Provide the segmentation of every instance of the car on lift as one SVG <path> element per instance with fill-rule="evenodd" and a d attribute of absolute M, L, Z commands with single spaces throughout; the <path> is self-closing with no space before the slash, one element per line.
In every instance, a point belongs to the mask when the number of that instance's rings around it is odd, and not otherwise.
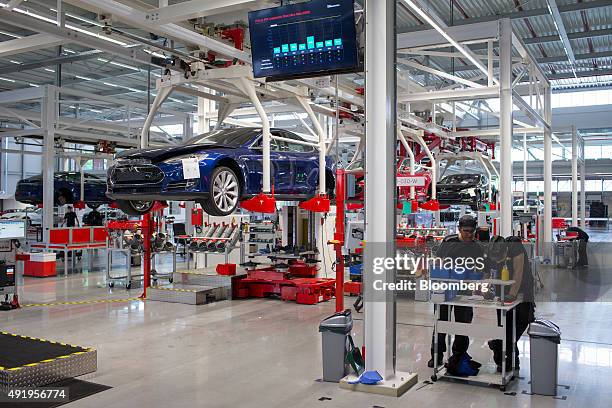
<path fill-rule="evenodd" d="M 0 217 L 0 219 L 5 220 L 22 220 L 27 221 L 27 227 L 34 226 L 38 226 L 42 225 L 42 209 L 34 207 L 19 209 L 5 211 Z"/>
<path fill-rule="evenodd" d="M 73 204 L 81 200 L 81 174 L 78 172 L 58 172 L 54 174 L 54 206 L 62 206 L 68 204 Z M 36 205 L 43 204 L 43 184 L 42 175 L 37 175 L 19 181 L 16 186 L 15 195 L 15 200 L 25 204 Z M 96 208 L 101 205 L 110 203 L 111 201 L 106 195 L 106 183 L 104 179 L 90 173 L 84 173 L 84 190 L 83 201 L 91 208 Z"/>
<path fill-rule="evenodd" d="M 486 193 L 488 188 L 489 178 L 482 174 L 471 173 L 469 174 L 455 174 L 446 176 L 437 183 L 437 199 L 441 205 L 469 205 L 472 210 L 478 210 L 482 201 L 486 198 Z"/>
<path fill-rule="evenodd" d="M 416 176 L 424 178 L 424 185 L 415 187 L 415 199 L 419 202 L 423 202 L 429 200 L 431 193 L 431 176 L 429 172 L 423 169 L 419 164 L 415 165 L 415 174 L 410 174 L 410 158 L 401 157 L 397 159 L 396 177 L 403 177 Z M 348 165 L 345 171 L 355 176 L 354 195 L 353 199 L 364 200 L 364 188 L 365 184 L 364 177 L 364 168 L 362 159 L 357 159 Z M 402 200 L 406 200 L 410 199 L 410 187 L 397 187 L 398 199 Z"/>
<path fill-rule="evenodd" d="M 539 214 L 543 212 L 544 206 L 542 200 L 528 198 L 526 207 L 523 203 L 524 201 L 523 199 L 519 199 L 514 202 L 512 207 L 514 216 L 520 213 L 524 213 Z"/>
<path fill-rule="evenodd" d="M 220 216 L 228 215 L 235 211 L 240 201 L 254 196 L 262 191 L 263 170 L 262 143 L 262 129 L 254 127 L 220 129 L 194 137 L 180 146 L 129 150 L 118 153 L 115 157 L 116 163 L 108 169 L 107 184 L 107 196 L 115 201 L 121 210 L 130 215 L 141 215 L 151 211 L 156 200 L 198 201 L 209 215 Z M 284 140 L 272 139 L 270 148 L 271 176 L 275 198 L 283 200 L 305 200 L 317 194 L 319 167 L 319 151 L 312 146 L 300 144 L 306 140 L 294 133 L 281 129 L 271 129 L 271 134 Z M 326 157 L 326 192 L 331 195 L 334 189 L 334 167 L 331 157 Z"/>

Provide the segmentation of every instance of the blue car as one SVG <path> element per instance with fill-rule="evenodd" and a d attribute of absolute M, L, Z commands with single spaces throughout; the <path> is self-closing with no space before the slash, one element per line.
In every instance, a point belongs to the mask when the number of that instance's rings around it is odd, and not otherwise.
<path fill-rule="evenodd" d="M 54 174 L 54 205 L 59 206 L 69 204 L 73 204 L 81 199 L 81 176 L 79 172 L 58 172 Z M 19 181 L 16 186 L 15 195 L 15 200 L 27 204 L 36 205 L 43 204 L 43 184 L 42 175 L 37 175 Z M 91 208 L 96 208 L 103 204 L 107 204 L 112 201 L 106 196 L 106 183 L 104 179 L 89 173 L 84 173 L 84 202 Z"/>
<path fill-rule="evenodd" d="M 224 216 L 235 211 L 240 201 L 254 196 L 262 191 L 262 128 L 237 128 L 218 130 L 195 137 L 180 146 L 131 150 L 118 153 L 115 158 L 117 163 L 108 169 L 107 196 L 116 201 L 120 208 L 129 215 L 141 215 L 150 211 L 155 201 L 174 200 L 199 202 L 209 215 Z M 315 147 L 272 139 L 271 144 L 271 180 L 274 186 L 275 198 L 283 200 L 303 200 L 311 197 L 318 192 L 319 154 Z M 334 188 L 334 169 L 331 157 L 326 157 L 326 191 L 331 194 Z M 290 140 L 305 141 L 299 136 L 283 129 L 271 129 L 272 135 Z"/>

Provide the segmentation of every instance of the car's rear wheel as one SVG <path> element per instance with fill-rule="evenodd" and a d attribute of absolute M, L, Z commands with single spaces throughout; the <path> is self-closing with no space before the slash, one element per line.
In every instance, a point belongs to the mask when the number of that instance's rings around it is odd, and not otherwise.
<path fill-rule="evenodd" d="M 154 205 L 154 201 L 148 201 L 126 200 L 117 200 L 116 202 L 119 207 L 122 211 L 128 215 L 135 216 L 140 216 L 149 212 L 150 212 Z"/>
<path fill-rule="evenodd" d="M 234 212 L 238 206 L 240 195 L 240 181 L 235 171 L 228 167 L 220 166 L 213 170 L 209 188 L 210 198 L 202 203 L 203 209 L 209 214 L 215 216 L 225 216 Z"/>

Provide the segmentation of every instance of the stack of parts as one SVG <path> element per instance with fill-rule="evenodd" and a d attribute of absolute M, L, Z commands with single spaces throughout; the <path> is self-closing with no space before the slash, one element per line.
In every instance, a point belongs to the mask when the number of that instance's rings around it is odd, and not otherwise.
<path fill-rule="evenodd" d="M 247 277 L 237 280 L 233 286 L 233 298 L 238 298 L 279 296 L 282 300 L 289 301 L 295 301 L 299 304 L 315 304 L 329 300 L 333 297 L 335 284 L 335 279 L 323 278 L 291 278 L 289 272 L 285 271 L 279 271 L 272 267 L 257 269 L 247 271 Z"/>

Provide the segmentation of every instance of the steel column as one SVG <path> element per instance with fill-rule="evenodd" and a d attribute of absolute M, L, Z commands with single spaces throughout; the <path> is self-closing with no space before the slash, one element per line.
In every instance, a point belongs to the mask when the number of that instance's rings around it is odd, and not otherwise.
<path fill-rule="evenodd" d="M 43 231 L 43 242 L 49 243 L 50 230 L 54 224 L 54 173 L 55 169 L 54 138 L 57 121 L 57 88 L 51 85 L 43 87 L 43 96 L 41 100 L 42 107 L 41 120 L 41 126 L 43 130 L 43 148 L 42 167 L 43 189 L 43 215 L 42 219 Z M 66 257 L 65 262 L 69 262 Z"/>
<path fill-rule="evenodd" d="M 577 135 L 577 130 L 575 126 L 572 126 L 572 202 L 571 206 L 572 222 L 571 226 L 578 226 L 578 154 L 577 150 L 578 146 Z"/>
<path fill-rule="evenodd" d="M 585 186 L 586 174 L 586 166 L 584 156 L 584 140 L 580 139 L 581 147 L 581 151 L 582 153 L 580 182 L 581 186 L 580 185 L 581 190 L 580 199 L 580 227 L 585 229 L 586 225 L 586 190 Z"/>
<path fill-rule="evenodd" d="M 336 216 L 335 223 L 334 246 L 336 257 L 336 286 L 335 290 L 336 306 L 336 312 L 344 311 L 344 282 L 345 268 L 344 257 L 342 252 L 345 241 L 345 221 L 346 179 L 346 175 L 343 169 L 336 170 Z M 326 228 L 323 224 L 320 228 Z"/>
<path fill-rule="evenodd" d="M 528 154 L 527 145 L 527 133 L 523 133 L 523 211 L 526 211 L 527 207 L 528 192 L 527 187 L 528 186 L 527 171 Z"/>
<path fill-rule="evenodd" d="M 500 67 L 499 71 L 500 79 L 500 115 L 499 119 L 500 125 L 500 181 L 499 185 L 500 195 L 500 235 L 504 236 L 508 236 L 512 235 L 512 160 L 513 116 L 512 71 L 512 28 L 510 19 L 501 19 L 500 24 Z"/>
<path fill-rule="evenodd" d="M 544 215 L 543 235 L 545 246 L 544 256 L 547 257 L 551 255 L 550 253 L 552 238 L 552 152 L 552 132 L 550 127 L 545 127 L 544 130 Z M 551 98 L 551 86 L 546 86 L 544 90 L 544 119 L 550 124 L 552 115 Z"/>
<path fill-rule="evenodd" d="M 263 157 L 262 172 L 262 191 L 265 193 L 271 193 L 271 179 L 270 174 L 271 170 L 270 161 L 270 143 L 271 141 L 270 126 L 267 115 L 256 92 L 255 87 L 252 82 L 251 82 L 245 78 L 240 78 L 241 86 L 242 91 L 248 96 L 260 117 L 262 125 L 262 153 Z"/>
<path fill-rule="evenodd" d="M 297 99 L 299 103 L 308 115 L 315 129 L 319 139 L 318 143 L 319 157 L 319 192 L 321 195 L 326 194 L 326 167 L 325 163 L 326 153 L 326 134 L 317 117 L 311 107 L 306 97 L 298 97 Z"/>
<path fill-rule="evenodd" d="M 395 376 L 395 298 L 389 291 L 376 293 L 373 287 L 373 281 L 395 282 L 395 270 L 386 271 L 379 275 L 375 275 L 372 270 L 374 256 L 395 258 L 395 160 L 396 138 L 396 41 L 395 26 L 396 0 L 365 0 L 366 18 L 365 92 L 366 102 L 366 151 L 365 171 L 366 187 L 365 200 L 366 220 L 365 227 L 366 247 L 364 263 L 364 291 L 365 305 L 364 326 L 366 370 L 376 370 L 385 380 Z"/>

